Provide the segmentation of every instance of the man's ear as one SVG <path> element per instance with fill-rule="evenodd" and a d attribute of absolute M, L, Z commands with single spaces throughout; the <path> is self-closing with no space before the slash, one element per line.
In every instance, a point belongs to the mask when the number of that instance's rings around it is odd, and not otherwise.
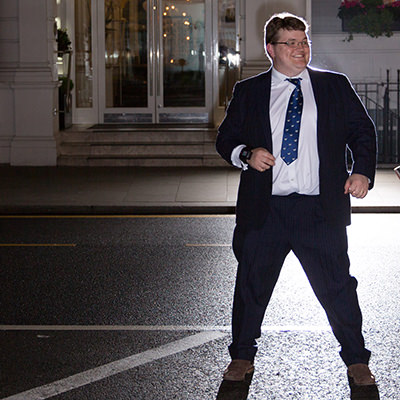
<path fill-rule="evenodd" d="M 268 43 L 266 47 L 267 52 L 271 59 L 273 59 L 275 55 L 274 52 L 274 46 L 272 44 Z"/>

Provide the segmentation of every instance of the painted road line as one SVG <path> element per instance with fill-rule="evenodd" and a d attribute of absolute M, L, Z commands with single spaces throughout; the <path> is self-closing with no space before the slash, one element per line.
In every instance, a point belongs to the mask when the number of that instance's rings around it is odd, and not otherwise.
<path fill-rule="evenodd" d="M 42 243 L 44 244 L 36 243 L 19 243 L 21 244 L 15 243 L 8 243 L 10 244 L 4 243 L 0 243 L 0 247 L 74 247 L 78 246 L 76 244 L 68 243 L 64 244 L 52 243 Z"/>
<path fill-rule="evenodd" d="M 230 247 L 233 245 L 229 244 L 211 244 L 203 243 L 195 244 L 197 243 L 192 244 L 188 243 L 184 245 L 187 247 Z"/>
<path fill-rule="evenodd" d="M 235 214 L 186 214 L 156 215 L 121 215 L 92 215 L 87 215 L 0 215 L 0 219 L 103 219 L 130 218 L 134 219 L 157 218 L 167 218 L 165 219 L 174 218 L 235 218 Z"/>
<path fill-rule="evenodd" d="M 230 326 L 210 326 L 188 325 L 157 325 L 153 326 L 143 325 L 0 325 L 0 331 L 201 331 L 230 331 Z"/>
<path fill-rule="evenodd" d="M 208 332 L 212 331 L 221 332 L 231 332 L 231 326 L 210 326 L 188 325 L 157 325 L 153 326 L 139 325 L 0 325 L 0 331 L 193 331 Z M 269 325 L 262 326 L 262 332 L 300 332 L 304 331 L 311 332 L 329 331 L 331 329 L 329 325 Z"/>
<path fill-rule="evenodd" d="M 181 339 L 154 349 L 148 350 L 117 361 L 112 362 L 54 382 L 2 399 L 3 400 L 43 400 L 78 388 L 98 381 L 129 370 L 147 363 L 175 354 L 200 346 L 214 340 L 225 337 L 228 334 L 220 332 L 203 332 Z"/>

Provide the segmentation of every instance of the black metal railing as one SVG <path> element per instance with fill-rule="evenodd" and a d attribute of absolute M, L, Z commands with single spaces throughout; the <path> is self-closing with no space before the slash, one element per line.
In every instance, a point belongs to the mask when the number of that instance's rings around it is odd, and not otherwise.
<path fill-rule="evenodd" d="M 378 137 L 378 164 L 398 164 L 400 161 L 400 70 L 397 70 L 397 81 L 390 81 L 390 72 L 388 69 L 386 82 L 374 83 L 357 83 L 354 85 L 356 90 L 368 111 L 376 126 Z"/>

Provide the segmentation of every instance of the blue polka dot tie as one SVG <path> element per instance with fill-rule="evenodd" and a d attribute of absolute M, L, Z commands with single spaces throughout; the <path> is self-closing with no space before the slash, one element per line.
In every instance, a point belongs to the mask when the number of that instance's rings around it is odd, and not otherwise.
<path fill-rule="evenodd" d="M 281 157 L 287 165 L 288 165 L 297 159 L 298 153 L 299 134 L 303 105 L 303 97 L 300 84 L 301 78 L 295 78 L 293 79 L 287 79 L 288 81 L 296 86 L 290 97 L 286 114 L 281 151 Z"/>

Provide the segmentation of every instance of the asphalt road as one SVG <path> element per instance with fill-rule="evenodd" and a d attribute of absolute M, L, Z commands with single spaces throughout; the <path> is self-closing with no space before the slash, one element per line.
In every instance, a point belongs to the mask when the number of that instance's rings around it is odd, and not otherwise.
<path fill-rule="evenodd" d="M 0 399 L 26 400 L 51 398 L 63 400 L 160 399 L 199 400 L 215 399 L 220 389 L 222 372 L 229 360 L 227 349 L 230 339 L 230 315 L 236 264 L 230 245 L 234 222 L 234 216 L 90 217 L 0 217 L 0 364 Z M 296 258 L 291 253 L 286 261 L 265 318 L 255 372 L 248 391 L 248 399 L 281 399 L 340 400 L 349 398 L 345 368 L 338 355 L 339 348 L 330 330 L 324 313 L 315 298 Z M 378 379 L 382 399 L 400 399 L 400 370 L 398 338 L 400 333 L 399 305 L 400 251 L 399 240 L 400 214 L 356 214 L 348 231 L 353 274 L 359 281 L 358 291 L 364 318 L 364 328 L 367 345 L 372 351 L 371 366 Z M 240 399 L 232 395 L 224 398 Z"/>

